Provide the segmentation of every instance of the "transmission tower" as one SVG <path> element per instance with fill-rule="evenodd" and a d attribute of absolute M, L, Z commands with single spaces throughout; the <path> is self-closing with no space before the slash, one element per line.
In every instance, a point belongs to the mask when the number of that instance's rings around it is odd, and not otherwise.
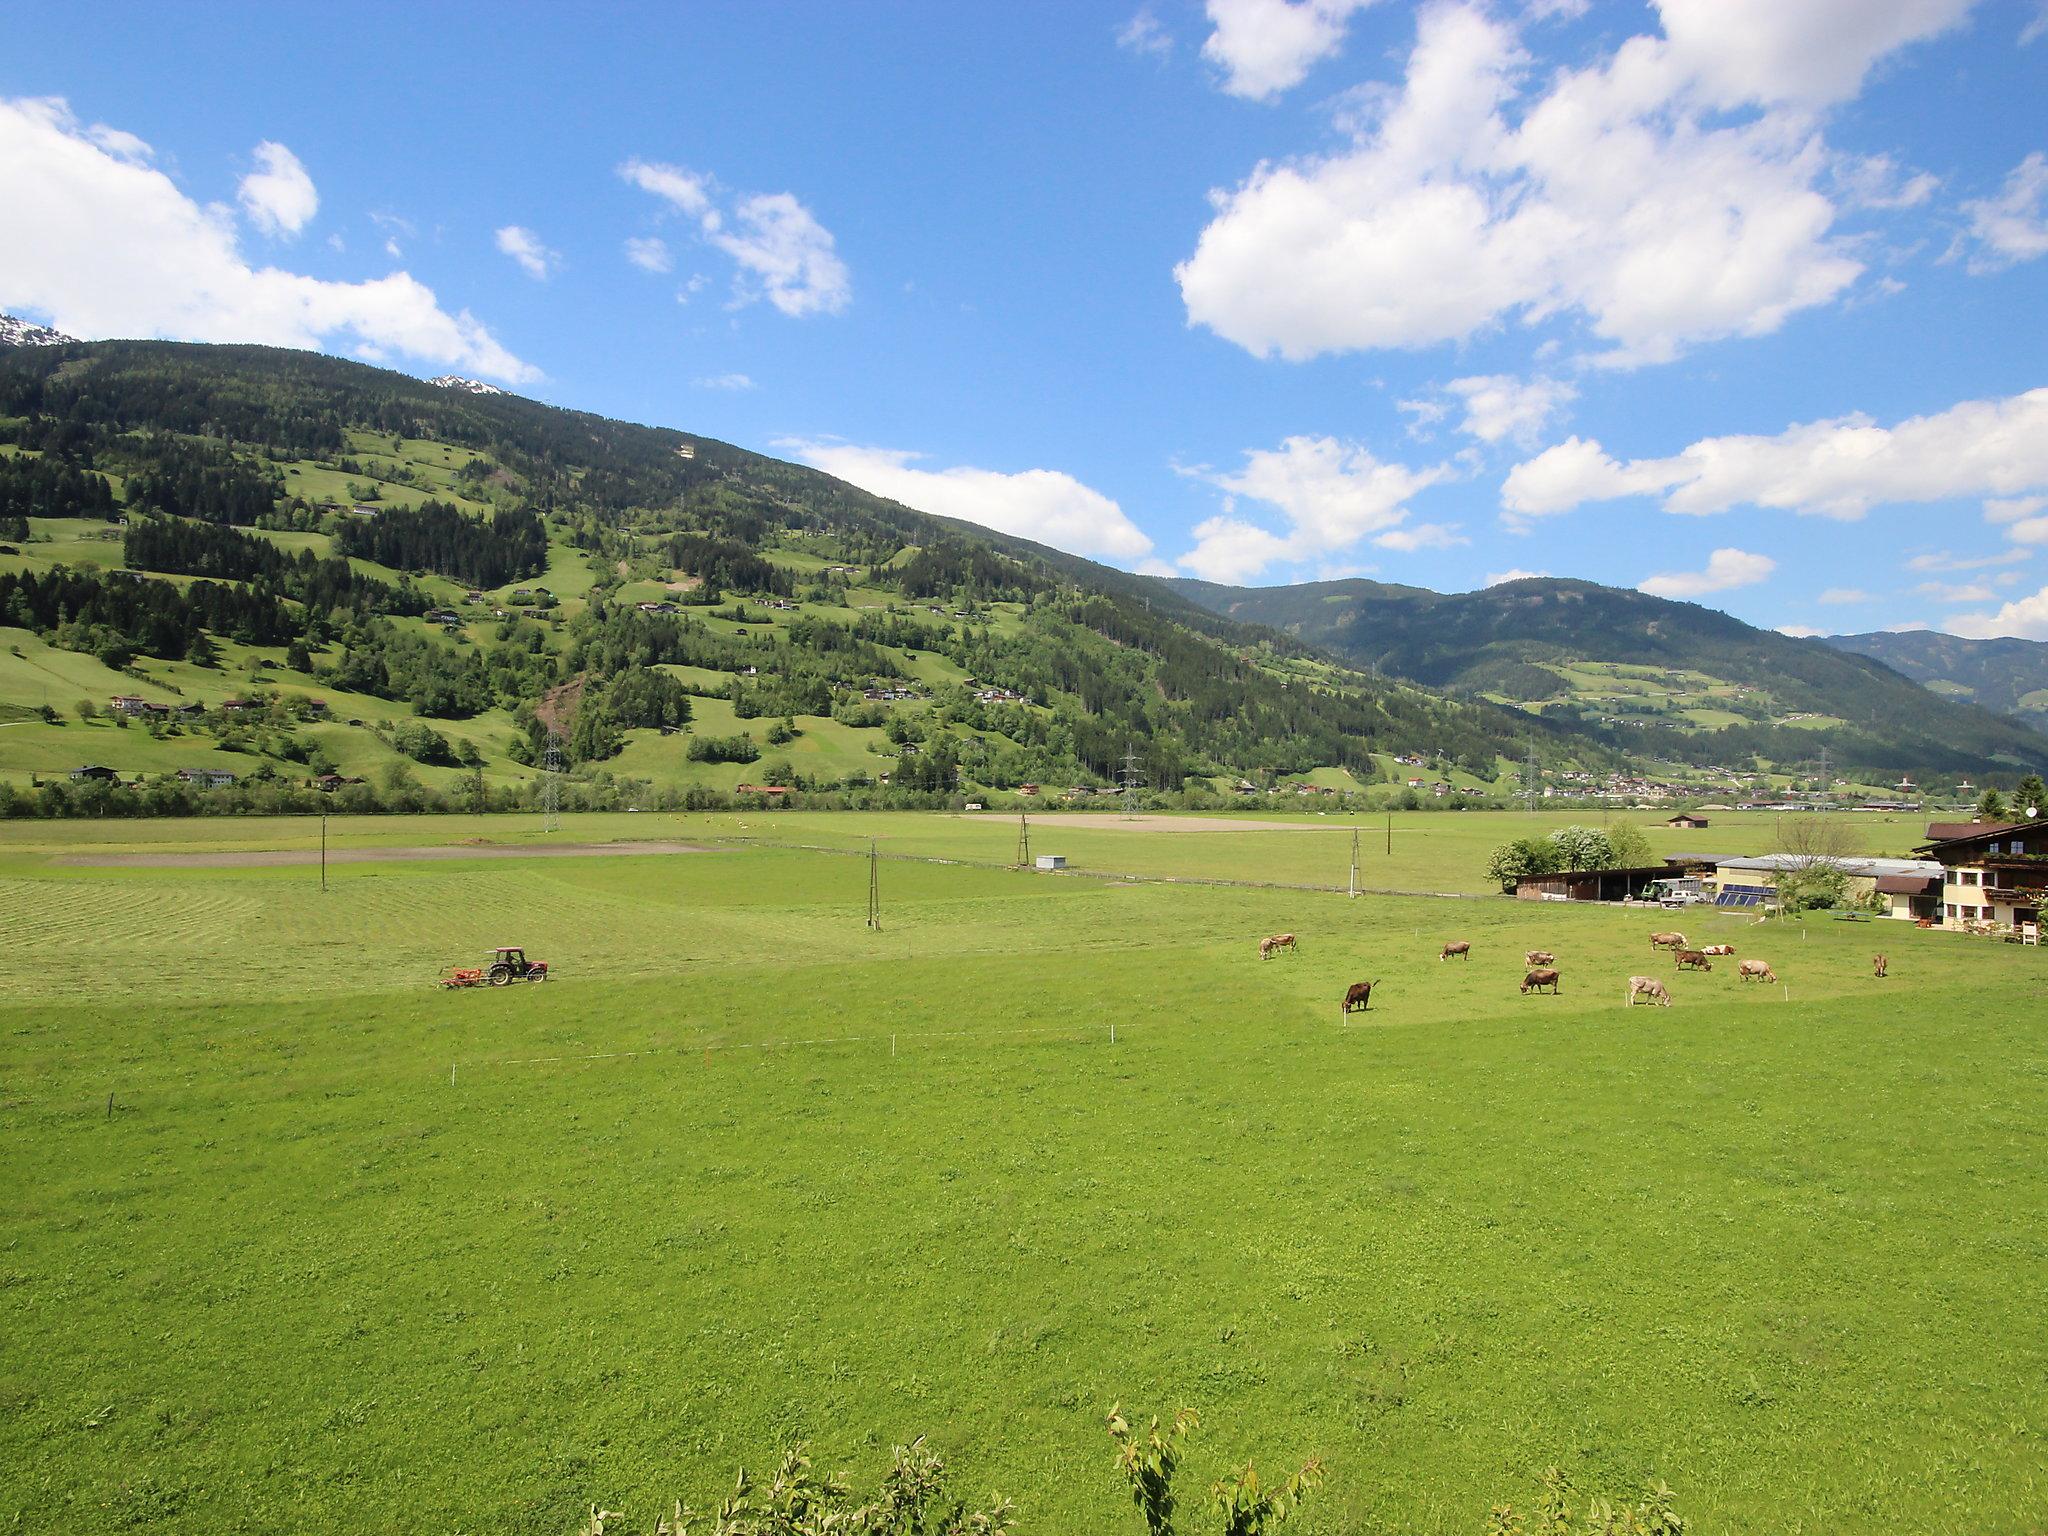
<path fill-rule="evenodd" d="M 1030 834 L 1027 813 L 1020 811 L 1019 830 L 1016 860 L 1017 868 L 1031 868 Z"/>
<path fill-rule="evenodd" d="M 1540 791 L 1540 772 L 1533 743 L 1529 747 L 1522 773 L 1523 785 L 1522 785 L 1526 808 L 1532 814 L 1535 810 Z"/>
<path fill-rule="evenodd" d="M 1823 745 L 1819 751 L 1818 773 L 1820 794 L 1824 799 L 1831 796 L 1832 782 L 1828 749 Z"/>
<path fill-rule="evenodd" d="M 563 765 L 562 738 L 558 729 L 550 727 L 545 748 L 541 789 L 541 803 L 544 833 L 559 831 L 560 801 L 560 782 Z"/>
<path fill-rule="evenodd" d="M 869 870 L 868 903 L 866 925 L 870 930 L 880 931 L 878 853 L 875 841 L 871 838 Z"/>
<path fill-rule="evenodd" d="M 1135 797 L 1136 791 L 1144 786 L 1144 778 L 1135 765 L 1140 760 L 1128 742 L 1119 776 L 1126 819 L 1134 819 L 1138 814 Z"/>

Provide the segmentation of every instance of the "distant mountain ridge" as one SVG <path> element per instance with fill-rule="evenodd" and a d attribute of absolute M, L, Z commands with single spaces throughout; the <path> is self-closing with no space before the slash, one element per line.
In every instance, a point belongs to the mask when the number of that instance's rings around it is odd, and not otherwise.
<path fill-rule="evenodd" d="M 1987 709 L 1931 692 L 1881 660 L 1841 647 L 1762 630 L 1713 609 L 1574 579 L 1524 578 L 1472 592 L 1448 594 L 1360 579 L 1267 588 L 1241 588 L 1168 578 L 1165 587 L 1223 615 L 1280 630 L 1386 676 L 1574 719 L 1632 750 L 1678 750 L 1695 762 L 1756 755 L 1780 762 L 1811 761 L 1824 744 L 1834 760 L 1880 770 L 2032 764 L 2041 758 L 2042 742 L 2022 726 Z"/>
<path fill-rule="evenodd" d="M 79 344 L 79 339 L 12 315 L 0 314 L 0 347 L 27 347 L 72 345 Z"/>
<path fill-rule="evenodd" d="M 2048 642 L 2017 638 L 1967 639 L 1930 630 L 1886 631 L 1825 637 L 1825 645 L 1873 658 L 1943 696 L 1961 699 L 2014 718 L 2048 735 Z"/>
<path fill-rule="evenodd" d="M 481 396 L 504 395 L 507 391 L 485 382 L 464 376 L 450 374 L 435 377 L 426 381 L 435 386 Z"/>

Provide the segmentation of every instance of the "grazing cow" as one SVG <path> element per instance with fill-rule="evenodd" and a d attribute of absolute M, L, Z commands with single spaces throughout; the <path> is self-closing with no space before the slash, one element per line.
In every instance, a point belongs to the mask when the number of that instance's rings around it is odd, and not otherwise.
<path fill-rule="evenodd" d="M 1675 970 L 1690 970 L 1711 971 L 1712 967 L 1708 957 L 1700 950 L 1680 949 L 1675 952 Z"/>
<path fill-rule="evenodd" d="M 1686 935 L 1677 932 L 1652 933 L 1650 940 L 1653 949 L 1670 949 L 1675 950 L 1684 949 L 1687 945 Z"/>
<path fill-rule="evenodd" d="M 1670 1006 L 1671 1000 L 1668 991 L 1661 981 L 1651 977 L 1633 976 L 1629 978 L 1627 1001 L 1631 1008 L 1639 995 L 1653 1005 Z"/>
<path fill-rule="evenodd" d="M 1294 934 L 1288 933 L 1268 937 L 1260 941 L 1259 949 L 1262 960 L 1271 958 L 1280 951 L 1297 952 L 1297 940 Z"/>
<path fill-rule="evenodd" d="M 1546 986 L 1553 995 L 1558 995 L 1560 974 L 1556 968 L 1539 968 L 1528 970 L 1520 988 L 1521 994 L 1526 995 L 1533 990 L 1541 992 Z"/>
<path fill-rule="evenodd" d="M 1369 1009 L 1372 990 L 1378 984 L 1376 979 L 1371 981 L 1353 983 L 1348 987 L 1343 1002 L 1342 1011 L 1344 1015 Z"/>
<path fill-rule="evenodd" d="M 1774 972 L 1768 962 L 1758 959 L 1740 961 L 1738 972 L 1740 979 L 1744 981 L 1754 980 L 1769 983 L 1777 980 Z"/>
<path fill-rule="evenodd" d="M 1879 979 L 1887 977 L 1888 957 L 1884 954 L 1880 953 L 1873 956 L 1873 964 L 1874 976 Z"/>
<path fill-rule="evenodd" d="M 1702 947 L 1700 952 L 1711 957 L 1733 957 L 1736 952 L 1734 946 L 1725 944 L 1706 945 Z"/>
<path fill-rule="evenodd" d="M 1555 963 L 1555 956 L 1552 952 L 1541 950 L 1532 950 L 1525 953 L 1525 962 L 1528 966 L 1549 965 Z"/>
<path fill-rule="evenodd" d="M 1471 946 L 1469 941 L 1457 941 L 1444 944 L 1440 954 L 1440 961 L 1446 960 L 1455 956 L 1469 959 Z"/>

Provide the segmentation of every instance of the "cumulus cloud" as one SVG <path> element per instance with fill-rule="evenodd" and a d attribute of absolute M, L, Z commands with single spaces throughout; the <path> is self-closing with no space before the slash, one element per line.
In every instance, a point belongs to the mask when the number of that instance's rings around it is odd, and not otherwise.
<path fill-rule="evenodd" d="M 1490 444 L 1509 438 L 1529 447 L 1548 425 L 1578 394 L 1569 383 L 1541 377 L 1524 381 L 1510 374 L 1456 378 L 1446 388 L 1464 401 L 1465 414 L 1458 430 Z"/>
<path fill-rule="evenodd" d="M 2036 151 L 2025 158 L 2007 177 L 1997 197 L 1965 202 L 1962 206 L 1971 221 L 1969 236 L 1977 248 L 1968 265 L 1972 273 L 1987 273 L 2048 254 L 2048 156 Z"/>
<path fill-rule="evenodd" d="M 1771 557 L 1734 548 L 1721 548 L 1713 551 L 1704 570 L 1696 572 L 1676 572 L 1655 575 L 1639 583 L 1638 590 L 1649 595 L 1677 599 L 1687 599 L 1756 584 L 1768 578 L 1777 566 Z"/>
<path fill-rule="evenodd" d="M 282 144 L 264 140 L 252 152 L 257 168 L 239 181 L 236 195 L 252 223 L 272 238 L 294 238 L 317 213 L 318 195 L 309 173 L 291 151 Z M 135 147 L 148 148 L 130 134 L 116 136 L 117 158 L 135 158 Z M 109 145 L 102 139 L 101 148 Z"/>
<path fill-rule="evenodd" d="M 693 220 L 703 240 L 735 262 L 734 304 L 743 305 L 764 299 L 784 314 L 794 317 L 843 312 L 851 298 L 850 273 L 836 251 L 835 238 L 799 199 L 789 193 L 743 195 L 727 204 L 716 178 L 677 166 L 633 158 L 618 167 L 621 178 L 662 200 L 670 209 Z"/>
<path fill-rule="evenodd" d="M 1300 359 L 1343 350 L 1417 347 L 1463 338 L 1513 317 L 1532 324 L 1563 313 L 1581 317 L 1607 346 L 1596 360 L 1623 366 L 1668 360 L 1701 340 L 1774 332 L 1790 314 L 1837 299 L 1863 271 L 1848 242 L 1831 232 L 1837 209 L 1820 187 L 1832 159 L 1816 128 L 1817 111 L 1853 93 L 1884 53 L 1952 25 L 1969 0 L 1663 0 L 1664 35 L 1632 37 L 1595 64 L 1534 78 L 1513 26 L 1470 4 L 1425 7 L 1401 85 L 1366 92 L 1349 147 L 1325 156 L 1261 164 L 1236 188 L 1214 194 L 1215 215 L 1176 274 L 1189 318 L 1258 355 Z"/>
<path fill-rule="evenodd" d="M 1247 451 L 1242 467 L 1228 474 L 1205 470 L 1189 472 L 1229 494 L 1223 514 L 1195 527 L 1195 548 L 1181 558 L 1182 566 L 1213 581 L 1244 580 L 1281 561 L 1297 561 L 1346 553 L 1367 539 L 1384 548 L 1407 551 L 1464 542 L 1450 526 L 1426 524 L 1406 528 L 1409 498 L 1450 474 L 1443 466 L 1420 469 L 1379 460 L 1364 446 L 1328 437 L 1293 436 L 1276 449 Z M 1237 501 L 1248 500 L 1279 514 L 1288 527 L 1281 535 L 1238 516 Z"/>
<path fill-rule="evenodd" d="M 1793 624 L 1777 626 L 1777 632 L 1791 638 L 1816 638 L 1824 635 L 1826 631 L 1812 626 Z"/>
<path fill-rule="evenodd" d="M 673 258 L 665 242 L 658 237 L 633 237 L 625 240 L 624 249 L 627 260 L 633 265 L 647 272 L 665 274 L 673 270 Z"/>
<path fill-rule="evenodd" d="M 2009 549 L 1991 555 L 1975 557 L 1959 557 L 1946 550 L 1914 556 L 1906 562 L 1906 569 L 1916 572 L 1965 572 L 2021 562 L 2031 558 L 2031 550 Z M 2023 499 L 2014 505 L 2031 508 L 2048 505 L 2048 497 Z M 2028 515 L 2023 510 L 2008 522 Z"/>
<path fill-rule="evenodd" d="M 240 251 L 231 209 L 196 204 L 148 161 L 147 148 L 131 135 L 81 124 L 62 100 L 0 99 L 0 206 L 11 210 L 7 237 L 0 241 L 0 310 L 36 310 L 68 333 L 85 337 L 148 336 L 306 348 L 341 345 L 379 355 L 400 354 L 435 366 L 517 383 L 535 380 L 539 372 L 515 356 L 467 311 L 448 313 L 431 290 L 404 272 L 358 283 L 324 281 L 270 267 L 253 268 Z"/>
<path fill-rule="evenodd" d="M 1512 469 L 1503 485 L 1502 505 L 1511 516 L 1525 518 L 1564 512 L 1588 502 L 1634 495 L 1661 495 L 1669 513 L 1711 514 L 1745 504 L 1849 520 L 1859 519 L 1875 504 L 1937 501 L 1962 496 L 2009 496 L 2048 487 L 2048 387 L 2004 399 L 1968 402 L 1886 428 L 1859 414 L 1794 426 L 1775 436 L 1728 436 L 1699 440 L 1670 458 L 1620 462 L 1608 456 L 1597 442 L 1573 437 Z"/>
<path fill-rule="evenodd" d="M 1994 612 L 1965 613 L 1951 616 L 1941 627 L 1948 632 L 1967 638 L 2013 637 L 2048 641 L 2048 585 L 2031 595 L 2006 603 Z"/>
<path fill-rule="evenodd" d="M 1831 167 L 1832 180 L 1846 201 L 1858 207 L 1883 211 L 1892 211 L 1919 206 L 1927 201 L 1940 186 L 1939 179 L 1930 173 L 1905 171 L 1889 155 L 1839 156 Z"/>
<path fill-rule="evenodd" d="M 1043 469 L 1006 473 L 965 466 L 934 470 L 917 466 L 921 455 L 907 451 L 803 439 L 786 439 L 777 444 L 813 466 L 871 492 L 928 513 L 959 519 L 1084 555 L 1134 561 L 1151 554 L 1153 544 L 1113 500 L 1063 472 Z"/>
<path fill-rule="evenodd" d="M 1505 571 L 1489 573 L 1484 577 L 1484 586 L 1489 588 L 1515 581 L 1549 577 L 1551 573 L 1546 570 L 1531 570 L 1519 568 L 1512 568 Z"/>
<path fill-rule="evenodd" d="M 756 387 L 755 381 L 747 374 L 739 372 L 731 372 L 722 374 L 700 377 L 693 381 L 696 388 L 733 392 L 751 391 Z"/>
<path fill-rule="evenodd" d="M 1119 47 L 1136 54 L 1164 59 L 1173 52 L 1174 38 L 1159 21 L 1148 4 L 1143 6 L 1117 30 L 1116 39 Z"/>
<path fill-rule="evenodd" d="M 513 259 L 531 278 L 544 281 L 559 265 L 560 255 L 546 246 L 532 230 L 516 225 L 500 227 L 494 234 L 497 250 Z"/>
<path fill-rule="evenodd" d="M 1207 0 L 1206 11 L 1214 29 L 1202 48 L 1203 56 L 1222 71 L 1221 86 L 1227 93 L 1252 100 L 1269 100 L 1298 84 L 1314 64 L 1339 50 L 1349 16 L 1371 4 L 1373 0 Z"/>
<path fill-rule="evenodd" d="M 1993 587 L 1986 582 L 1952 583 L 1930 581 L 1919 583 L 1915 589 L 1918 594 L 1946 603 L 1972 603 L 1993 601 L 1996 595 Z"/>

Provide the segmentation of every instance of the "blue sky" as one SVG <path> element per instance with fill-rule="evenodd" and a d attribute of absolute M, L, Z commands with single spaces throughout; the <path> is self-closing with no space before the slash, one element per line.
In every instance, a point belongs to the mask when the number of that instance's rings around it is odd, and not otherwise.
<path fill-rule="evenodd" d="M 311 346 L 416 372 L 473 374 L 561 404 L 701 432 L 815 464 L 925 509 L 973 518 L 1128 567 L 1258 584 L 1348 574 L 1460 590 L 1516 571 L 1572 575 L 1694 599 L 1797 632 L 1922 626 L 2048 639 L 2048 9 L 2038 0 L 1505 0 L 1413 6 L 1393 0 L 1119 0 L 1119 4 L 746 4 L 520 8 L 207 6 L 17 7 L 0 67 L 0 307 L 87 337 L 142 334 Z"/>

